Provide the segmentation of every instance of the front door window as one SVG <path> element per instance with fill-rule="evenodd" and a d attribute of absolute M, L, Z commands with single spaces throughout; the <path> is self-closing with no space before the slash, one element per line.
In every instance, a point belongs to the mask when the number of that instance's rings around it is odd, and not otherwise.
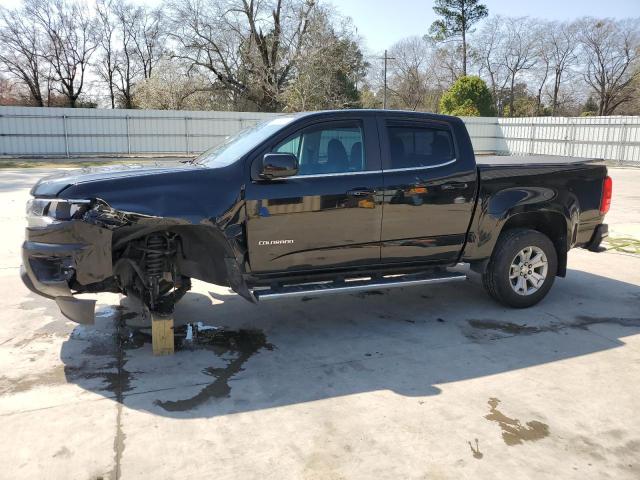
<path fill-rule="evenodd" d="M 299 158 L 299 175 L 311 175 L 356 172 L 365 170 L 365 164 L 362 128 L 357 121 L 330 126 L 315 126 L 305 129 L 286 139 L 273 150 L 279 153 L 293 153 Z"/>

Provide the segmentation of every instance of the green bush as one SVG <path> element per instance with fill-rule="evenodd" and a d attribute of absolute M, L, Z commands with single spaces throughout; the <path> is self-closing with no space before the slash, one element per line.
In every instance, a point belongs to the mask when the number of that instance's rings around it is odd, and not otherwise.
<path fill-rule="evenodd" d="M 462 76 L 444 93 L 440 101 L 440 107 L 441 113 L 457 116 L 491 116 L 495 115 L 491 94 L 485 82 L 480 78 L 476 76 Z"/>

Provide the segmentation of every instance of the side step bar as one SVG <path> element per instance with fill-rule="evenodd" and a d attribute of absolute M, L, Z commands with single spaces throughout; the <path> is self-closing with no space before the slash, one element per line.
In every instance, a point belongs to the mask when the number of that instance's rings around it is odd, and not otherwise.
<path fill-rule="evenodd" d="M 340 282 L 326 282 L 284 286 L 276 289 L 271 288 L 255 289 L 252 292 L 256 300 L 266 300 L 307 296 L 317 296 L 341 293 L 350 293 L 420 285 L 462 281 L 467 279 L 466 274 L 454 272 L 437 272 L 439 273 L 400 275 L 363 279 L 348 280 Z"/>

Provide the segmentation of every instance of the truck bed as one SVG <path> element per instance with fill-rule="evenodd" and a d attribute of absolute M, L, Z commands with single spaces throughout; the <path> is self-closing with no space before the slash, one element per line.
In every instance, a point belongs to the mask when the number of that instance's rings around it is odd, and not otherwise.
<path fill-rule="evenodd" d="M 548 155 L 485 155 L 476 157 L 476 162 L 478 166 L 504 166 L 541 165 L 572 165 L 589 163 L 602 161 L 601 159 L 593 158 L 581 158 L 564 156 Z"/>

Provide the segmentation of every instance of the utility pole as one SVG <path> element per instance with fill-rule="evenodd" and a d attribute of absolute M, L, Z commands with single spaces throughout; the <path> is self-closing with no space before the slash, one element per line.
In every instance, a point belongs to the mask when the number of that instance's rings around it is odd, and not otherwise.
<path fill-rule="evenodd" d="M 387 68 L 389 59 L 394 61 L 395 57 L 389 57 L 386 49 L 383 57 L 371 57 L 379 60 L 384 60 L 384 78 L 383 101 L 383 109 L 387 109 Z"/>
<path fill-rule="evenodd" d="M 396 58 L 390 57 L 388 57 L 388 52 L 385 48 L 383 60 L 384 58 L 384 80 L 383 101 L 383 109 L 387 109 L 387 64 L 388 60 L 392 60 Z"/>

